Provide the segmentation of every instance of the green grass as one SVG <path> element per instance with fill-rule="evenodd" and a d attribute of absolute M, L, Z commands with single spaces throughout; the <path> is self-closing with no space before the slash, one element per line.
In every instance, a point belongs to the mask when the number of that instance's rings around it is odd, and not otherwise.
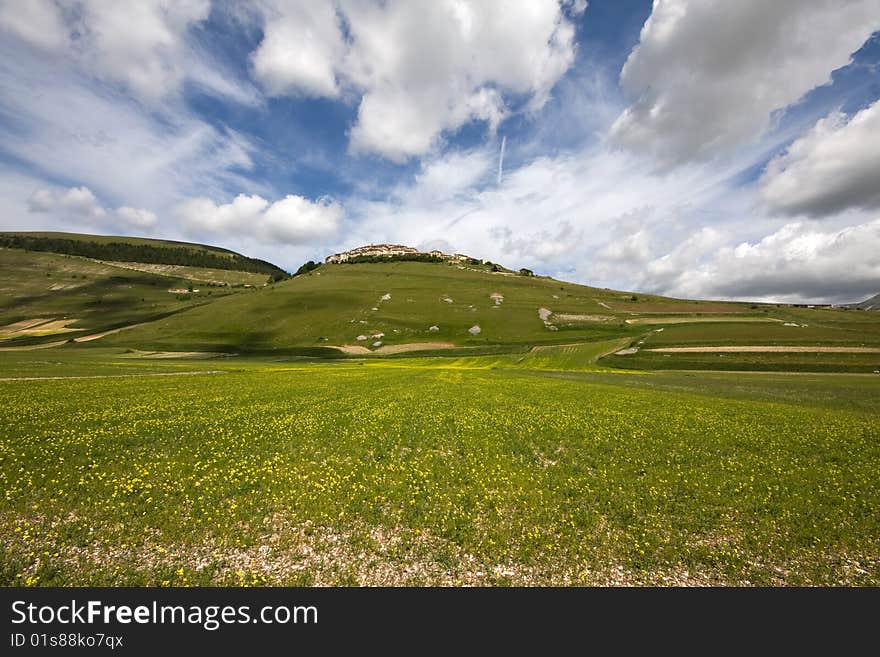
<path fill-rule="evenodd" d="M 696 373 L 630 374 L 601 371 L 594 361 L 607 345 L 526 353 L 464 358 L 397 358 L 328 363 L 231 358 L 198 361 L 151 361 L 120 350 L 100 349 L 0 354 L 0 374 L 11 376 L 126 374 L 112 378 L 0 382 L 0 483 L 0 583 L 45 585 L 330 584 L 584 584 L 639 583 L 799 585 L 877 584 L 880 577 L 880 466 L 879 377 Z M 172 371 L 204 372 L 198 375 L 138 376 Z"/>
<path fill-rule="evenodd" d="M 4 273 L 0 283 L 0 326 L 32 318 L 70 319 L 70 328 L 83 329 L 82 334 L 152 320 L 158 317 L 184 310 L 242 290 L 206 284 L 175 275 L 170 276 L 139 271 L 75 256 L 0 248 L 0 269 Z M 1 341 L 3 346 L 57 340 L 57 335 L 40 337 L 12 336 Z M 210 275 L 210 271 L 188 268 L 186 275 L 204 277 Z M 200 292 L 183 294 L 169 293 L 173 289 L 186 289 L 191 285 Z"/>
<path fill-rule="evenodd" d="M 874 321 L 827 322 L 820 316 L 814 316 L 813 321 L 805 320 L 806 325 L 790 326 L 777 322 L 757 324 L 749 323 L 673 325 L 664 327 L 662 332 L 651 331 L 645 339 L 644 348 L 653 348 L 674 346 L 777 345 L 828 345 L 851 346 L 880 346 L 880 313 L 863 313 L 851 312 L 846 316 L 865 315 Z M 853 317 L 854 320 L 863 318 Z"/>
<path fill-rule="evenodd" d="M 601 307 L 598 301 L 616 299 L 620 293 L 560 282 L 551 279 L 501 275 L 443 264 L 399 262 L 395 263 L 326 266 L 315 272 L 264 288 L 252 297 L 222 300 L 212 307 L 188 313 L 186 320 L 170 318 L 110 339 L 107 344 L 145 346 L 170 349 L 191 348 L 242 351 L 281 349 L 294 345 L 357 344 L 356 336 L 382 332 L 385 345 L 418 342 L 448 342 L 459 346 L 516 345 L 524 347 L 539 343 L 564 343 L 636 335 L 640 330 L 625 324 L 623 318 Z M 559 326 L 557 331 L 548 330 L 537 313 L 544 306 L 558 313 L 614 315 L 614 321 L 579 323 L 573 327 Z M 499 306 L 488 297 L 495 292 L 505 297 Z M 467 330 L 476 324 L 482 331 L 474 337 Z M 380 301 L 385 294 L 391 294 L 391 300 Z M 437 332 L 428 331 L 431 326 L 438 326 Z"/>
<path fill-rule="evenodd" d="M 802 309 L 764 305 L 681 301 L 641 295 L 633 302 L 628 294 L 540 278 L 509 276 L 443 264 L 400 262 L 396 263 L 326 266 L 315 272 L 260 289 L 252 294 L 234 297 L 101 340 L 102 344 L 154 349 L 216 351 L 259 354 L 302 355 L 302 349 L 349 344 L 371 344 L 379 332 L 385 345 L 438 341 L 456 346 L 460 357 L 475 349 L 497 353 L 504 363 L 513 363 L 533 346 L 629 339 L 634 343 L 643 339 L 643 348 L 683 345 L 763 344 L 880 345 L 880 313 Z M 818 361 L 775 354 L 737 360 L 739 368 L 827 370 L 862 371 L 873 366 L 869 358 L 829 358 Z M 732 322 L 675 324 L 657 327 L 625 323 L 639 307 L 649 308 L 653 319 L 687 317 L 671 314 L 677 306 L 691 312 L 702 307 L 728 320 L 735 312 L 775 321 L 740 323 Z M 632 368 L 668 367 L 669 359 L 638 355 Z M 591 321 L 559 321 L 559 314 L 611 318 Z M 603 363 L 628 369 L 629 360 L 617 356 Z M 539 308 L 551 309 L 550 328 L 538 317 Z M 489 298 L 494 292 L 505 298 L 499 306 Z M 729 369 L 729 360 L 719 359 L 718 369 Z M 482 331 L 474 337 L 467 331 L 476 324 Z M 366 335 L 369 339 L 358 343 L 358 335 Z M 516 359 L 501 356 L 518 352 Z M 798 327 L 784 326 L 784 322 L 797 323 Z M 694 316 L 701 321 L 712 315 Z"/>
<path fill-rule="evenodd" d="M 867 356 L 823 356 L 818 358 L 788 355 L 667 357 L 644 354 L 645 349 L 668 346 L 717 345 L 880 345 L 880 312 L 795 308 L 782 305 L 682 300 L 577 285 L 546 278 L 492 273 L 488 267 L 439 263 L 398 262 L 327 266 L 293 279 L 265 286 L 258 282 L 259 274 L 171 265 L 99 262 L 79 257 L 0 248 L 0 264 L 5 274 L 0 286 L 0 326 L 33 318 L 70 319 L 70 327 L 87 334 L 134 324 L 142 325 L 81 346 L 85 349 L 109 347 L 172 351 L 205 351 L 281 357 L 340 358 L 333 345 L 370 345 L 377 340 L 388 346 L 429 342 L 442 344 L 418 356 L 496 357 L 480 359 L 480 366 L 516 367 L 532 347 L 627 340 L 643 349 L 636 357 L 609 357 L 602 364 L 628 369 L 731 369 L 871 372 L 876 364 Z M 528 354 L 529 368 L 580 368 L 581 355 Z M 3 346 L 56 342 L 78 334 L 4 335 Z M 168 290 L 191 287 L 200 291 L 190 294 L 171 294 Z M 541 308 L 551 312 L 546 324 L 538 315 Z M 481 328 L 477 336 L 468 332 L 473 325 Z M 392 359 L 408 359 L 414 354 L 399 354 Z M 500 305 L 489 297 L 503 295 Z"/>
<path fill-rule="evenodd" d="M 623 356 L 612 355 L 601 360 L 602 365 L 629 369 L 652 370 L 693 370 L 748 371 L 815 372 L 846 372 L 870 374 L 880 370 L 880 353 L 683 353 L 667 353 L 641 351 L 636 354 Z"/>

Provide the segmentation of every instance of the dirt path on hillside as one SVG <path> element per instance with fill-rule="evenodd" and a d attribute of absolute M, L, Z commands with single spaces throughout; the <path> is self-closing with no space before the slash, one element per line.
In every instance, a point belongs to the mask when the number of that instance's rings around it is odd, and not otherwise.
<path fill-rule="evenodd" d="M 589 314 L 564 314 L 554 313 L 553 317 L 556 321 L 563 322 L 604 322 L 616 319 L 614 316 Z"/>
<path fill-rule="evenodd" d="M 648 317 L 641 317 L 625 320 L 627 324 L 652 324 L 656 325 L 667 324 L 710 323 L 773 323 L 782 322 L 783 320 L 774 318 L 747 316 L 742 316 L 732 317 L 719 315 L 710 317 L 701 316 L 659 317 L 654 318 Z"/>
<path fill-rule="evenodd" d="M 72 341 L 77 343 L 93 341 L 104 337 L 113 334 L 129 329 L 144 325 L 146 323 L 139 323 L 88 335 L 80 336 L 73 338 Z M 0 347 L 0 352 L 5 351 L 24 351 L 44 349 L 60 346 L 68 342 L 69 338 L 64 340 L 56 341 L 31 345 L 24 345 L 9 347 Z M 82 329 L 72 329 L 76 331 Z"/>
<path fill-rule="evenodd" d="M 144 325 L 146 323 L 140 323 L 122 327 L 85 336 L 78 337 L 73 340 L 76 342 L 87 342 L 91 341 L 126 330 Z"/>
<path fill-rule="evenodd" d="M 214 352 L 206 352 L 192 351 L 188 352 L 156 351 L 135 351 L 135 352 L 121 355 L 120 358 L 137 359 L 202 359 L 222 357 L 226 357 L 234 354 Z"/>
<path fill-rule="evenodd" d="M 25 351 L 43 349 L 51 348 L 65 344 L 68 340 L 62 340 L 60 341 L 56 341 L 31 345 L 27 345 L 8 347 L 0 347 L 0 352 L 13 351 Z"/>
<path fill-rule="evenodd" d="M 698 347 L 676 347 L 647 349 L 643 351 L 671 353 L 709 353 L 713 352 L 720 353 L 880 353 L 880 348 L 874 347 L 845 347 L 823 346 L 700 346 Z"/>
<path fill-rule="evenodd" d="M 424 342 L 422 343 L 409 343 L 393 345 L 386 345 L 372 350 L 366 347 L 358 345 L 325 345 L 351 355 L 385 355 L 427 350 L 451 349 L 456 347 L 456 344 L 445 342 Z"/>

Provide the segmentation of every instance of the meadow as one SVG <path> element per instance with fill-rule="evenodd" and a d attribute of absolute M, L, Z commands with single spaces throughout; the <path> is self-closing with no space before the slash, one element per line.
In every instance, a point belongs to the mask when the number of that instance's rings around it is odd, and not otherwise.
<path fill-rule="evenodd" d="M 272 358 L 154 359 L 129 350 L 72 348 L 0 354 L 0 483 L 0 583 L 7 585 L 314 585 L 318 584 L 565 585 L 621 584 L 876 585 L 880 577 L 880 377 L 865 375 L 642 373 L 605 369 L 599 356 L 617 345 L 612 341 L 597 345 L 492 355 L 316 361 Z"/>
<path fill-rule="evenodd" d="M 0 248 L 0 484 L 0 585 L 69 585 L 877 585 L 880 574 L 880 375 L 880 313 L 849 309 L 672 299 L 496 271 L 490 264 L 396 262 L 325 266 L 280 282 L 258 270 L 267 263 L 241 261 L 259 273 L 187 264 L 217 262 L 188 244 L 178 265 L 144 247 L 146 262 L 112 261 L 41 251 Z M 177 249 L 178 245 L 135 240 L 128 246 Z"/>

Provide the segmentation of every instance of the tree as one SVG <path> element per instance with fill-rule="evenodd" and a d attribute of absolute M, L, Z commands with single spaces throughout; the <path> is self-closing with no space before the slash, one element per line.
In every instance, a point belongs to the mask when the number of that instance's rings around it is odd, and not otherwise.
<path fill-rule="evenodd" d="M 297 269 L 293 276 L 298 276 L 312 271 L 316 269 L 320 266 L 320 263 L 316 263 L 310 260 L 304 264 Z"/>

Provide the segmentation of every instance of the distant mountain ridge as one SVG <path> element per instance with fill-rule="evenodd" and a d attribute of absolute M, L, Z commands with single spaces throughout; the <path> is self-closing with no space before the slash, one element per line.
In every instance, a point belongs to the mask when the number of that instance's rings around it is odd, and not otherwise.
<path fill-rule="evenodd" d="M 871 310 L 880 311 L 880 294 L 877 294 L 859 303 L 852 304 L 848 304 L 849 307 L 857 308 L 863 310 Z"/>
<path fill-rule="evenodd" d="M 264 274 L 275 280 L 281 280 L 288 277 L 288 273 L 274 264 L 221 248 L 183 242 L 137 238 L 44 232 L 37 233 L 25 232 L 2 232 L 0 236 L 0 247 L 72 255 L 113 262 L 135 262 L 153 264 L 178 265 Z"/>

